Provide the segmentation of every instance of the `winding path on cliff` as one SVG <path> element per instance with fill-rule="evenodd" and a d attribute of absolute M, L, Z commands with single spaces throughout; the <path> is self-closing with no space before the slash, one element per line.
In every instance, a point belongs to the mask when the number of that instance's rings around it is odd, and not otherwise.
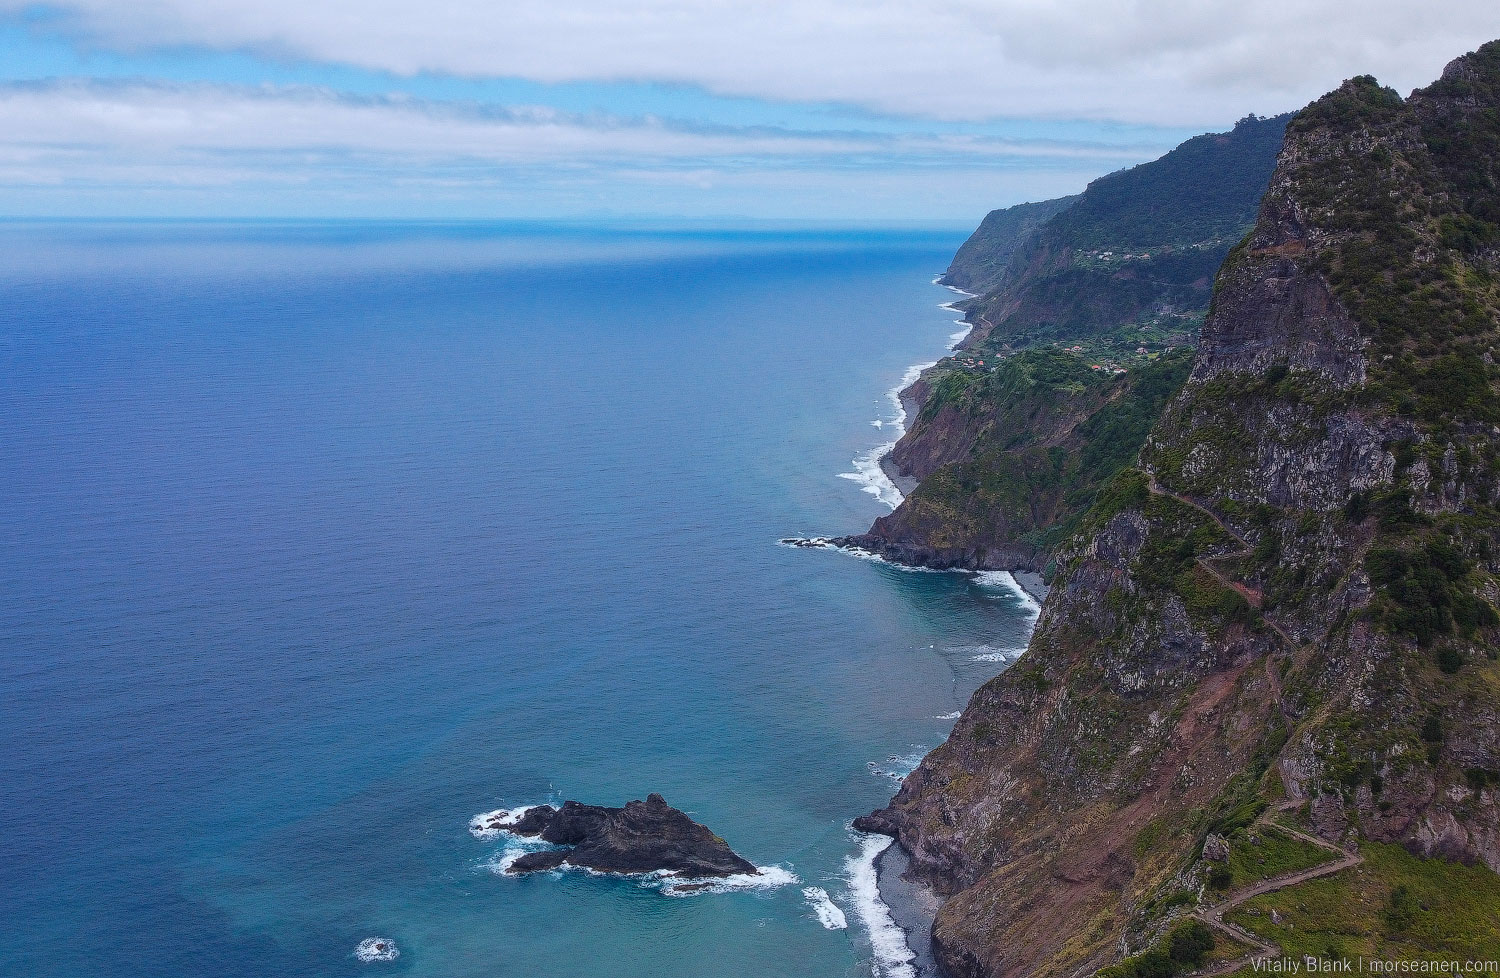
<path fill-rule="evenodd" d="M 1148 489 L 1151 493 L 1173 499 L 1198 511 L 1204 515 L 1226 534 L 1239 543 L 1246 553 L 1253 549 L 1242 536 L 1227 525 L 1216 513 L 1189 497 L 1161 488 L 1156 479 L 1154 472 L 1146 471 L 1148 483 Z"/>
<path fill-rule="evenodd" d="M 1224 916 L 1255 897 L 1343 871 L 1364 862 L 1363 856 L 1279 822 L 1270 822 L 1270 816 L 1300 807 L 1301 801 L 1286 801 L 1275 806 L 1256 820 L 1255 825 L 1266 826 L 1329 852 L 1338 857 L 1320 865 L 1260 881 L 1228 895 L 1222 902 L 1198 911 L 1194 916 L 1209 926 L 1252 948 L 1250 952 L 1202 974 L 1198 978 L 1215 978 L 1235 972 L 1260 959 L 1280 956 L 1282 950 L 1278 946 L 1226 920 Z M 1235 559 L 1249 554 L 1253 548 L 1216 513 L 1192 498 L 1163 488 L 1157 482 L 1154 473 L 1147 472 L 1148 490 L 1153 494 L 1172 499 L 1201 513 L 1242 548 L 1239 552 L 1223 555 L 1219 559 Z M 1207 558 L 1197 557 L 1195 563 L 1220 582 L 1243 595 L 1259 611 L 1262 606 L 1262 597 L 1258 592 L 1229 578 Z M 1296 652 L 1302 647 L 1285 629 L 1262 611 L 1261 619 L 1285 642 L 1289 651 Z M 1280 683 L 1273 664 L 1267 659 L 1267 675 L 1278 703 L 1281 698 Z"/>
<path fill-rule="evenodd" d="M 1301 801 L 1286 801 L 1275 806 L 1256 821 L 1256 825 L 1266 826 L 1290 835 L 1299 840 L 1335 854 L 1338 858 L 1313 867 L 1264 880 L 1232 893 L 1222 902 L 1197 912 L 1194 916 L 1209 926 L 1254 949 L 1247 954 L 1224 963 L 1212 970 L 1202 974 L 1199 978 L 1214 978 L 1237 971 L 1257 960 L 1281 955 L 1280 947 L 1222 918 L 1254 897 L 1343 871 L 1364 862 L 1363 856 L 1279 822 L 1270 822 L 1269 815 L 1294 809 L 1302 805 Z"/>
<path fill-rule="evenodd" d="M 1283 640 L 1290 651 L 1296 652 L 1301 646 L 1286 629 L 1262 611 L 1263 597 L 1260 592 L 1230 578 L 1214 565 L 1211 558 L 1197 557 L 1196 564 L 1225 586 L 1242 595 L 1256 610 L 1261 612 L 1261 620 Z M 1222 555 L 1218 559 L 1235 559 L 1248 555 L 1253 549 L 1245 539 L 1228 525 L 1220 516 L 1205 506 L 1189 497 L 1163 488 L 1157 482 L 1154 473 L 1147 471 L 1146 476 L 1150 493 L 1174 500 L 1192 508 L 1206 517 L 1225 534 L 1240 545 L 1241 551 Z"/>

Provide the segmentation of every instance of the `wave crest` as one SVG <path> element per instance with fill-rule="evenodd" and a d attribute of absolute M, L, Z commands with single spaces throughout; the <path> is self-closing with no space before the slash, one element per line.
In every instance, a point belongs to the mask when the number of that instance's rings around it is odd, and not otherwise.
<path fill-rule="evenodd" d="M 819 922 L 825 929 L 838 930 L 847 929 L 847 919 L 843 911 L 834 903 L 826 890 L 820 887 L 803 888 L 803 894 Z"/>

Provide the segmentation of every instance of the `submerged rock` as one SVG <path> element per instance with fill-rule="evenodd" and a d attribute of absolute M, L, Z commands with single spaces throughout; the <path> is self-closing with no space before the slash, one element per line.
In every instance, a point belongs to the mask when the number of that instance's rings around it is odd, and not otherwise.
<path fill-rule="evenodd" d="M 399 957 L 400 953 L 394 941 L 384 938 L 366 938 L 360 942 L 355 951 L 356 958 L 364 963 L 392 961 Z"/>
<path fill-rule="evenodd" d="M 662 871 L 687 878 L 718 878 L 759 873 L 755 866 L 732 851 L 725 841 L 684 813 L 668 805 L 660 794 L 653 793 L 644 801 L 634 800 L 617 809 L 567 801 L 559 810 L 541 806 L 529 810 L 506 830 L 515 835 L 538 838 L 553 845 L 571 847 L 529 853 L 515 860 L 506 871 L 513 874 L 555 869 L 565 864 L 608 873 L 641 874 Z"/>

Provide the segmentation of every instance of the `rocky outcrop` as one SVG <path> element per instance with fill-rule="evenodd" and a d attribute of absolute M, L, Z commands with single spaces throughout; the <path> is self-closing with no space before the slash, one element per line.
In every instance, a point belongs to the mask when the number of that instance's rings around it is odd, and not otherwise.
<path fill-rule="evenodd" d="M 644 801 L 634 800 L 619 809 L 567 802 L 559 809 L 543 806 L 532 807 L 504 828 L 513 835 L 538 838 L 561 848 L 528 853 L 511 863 L 506 872 L 523 873 L 554 869 L 565 864 L 607 873 L 640 874 L 662 871 L 686 878 L 718 878 L 759 872 L 756 867 L 733 852 L 725 841 L 678 810 L 667 805 L 662 795 L 653 793 Z"/>
<path fill-rule="evenodd" d="M 1399 842 L 1414 852 L 1500 868 L 1500 722 L 1495 705 L 1500 641 L 1500 377 L 1491 351 L 1500 350 L 1500 193 L 1489 148 L 1500 146 L 1500 42 L 1460 60 L 1438 83 L 1408 100 L 1359 78 L 1304 110 L 1292 124 L 1252 234 L 1226 258 L 1190 377 L 1156 422 L 1138 462 L 1100 489 L 1090 511 L 1057 547 L 1058 572 L 1027 654 L 975 693 L 949 738 L 908 777 L 889 806 L 858 824 L 898 838 L 916 874 L 948 897 L 934 925 L 934 953 L 950 976 L 1086 975 L 1160 933 L 1165 896 L 1191 884 L 1203 842 L 1259 803 L 1304 799 L 1320 836 Z"/>

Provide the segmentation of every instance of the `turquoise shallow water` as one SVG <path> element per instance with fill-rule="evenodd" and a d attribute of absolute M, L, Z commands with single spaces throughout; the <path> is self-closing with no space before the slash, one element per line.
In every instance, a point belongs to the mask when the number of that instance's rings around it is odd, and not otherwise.
<path fill-rule="evenodd" d="M 508 226 L 140 224 L 0 225 L 0 488 L 0 698 L 0 973 L 21 975 L 824 976 L 891 972 L 872 947 L 849 872 L 862 847 L 847 822 L 888 799 L 897 775 L 942 739 L 966 696 L 1025 641 L 1031 611 L 1007 586 L 962 575 L 911 573 L 833 553 L 778 547 L 780 536 L 858 532 L 886 508 L 840 472 L 890 436 L 887 392 L 910 363 L 934 359 L 955 329 L 933 284 L 962 232 L 622 231 Z M 655 790 L 789 884 L 676 899 L 633 881 L 568 873 L 504 879 L 491 869 L 508 844 L 468 833 L 474 813 L 564 797 L 616 805 Z M 803 889 L 823 888 L 850 926 L 827 930 Z M 397 942 L 396 961 L 361 963 L 356 945 L 377 934 Z"/>

